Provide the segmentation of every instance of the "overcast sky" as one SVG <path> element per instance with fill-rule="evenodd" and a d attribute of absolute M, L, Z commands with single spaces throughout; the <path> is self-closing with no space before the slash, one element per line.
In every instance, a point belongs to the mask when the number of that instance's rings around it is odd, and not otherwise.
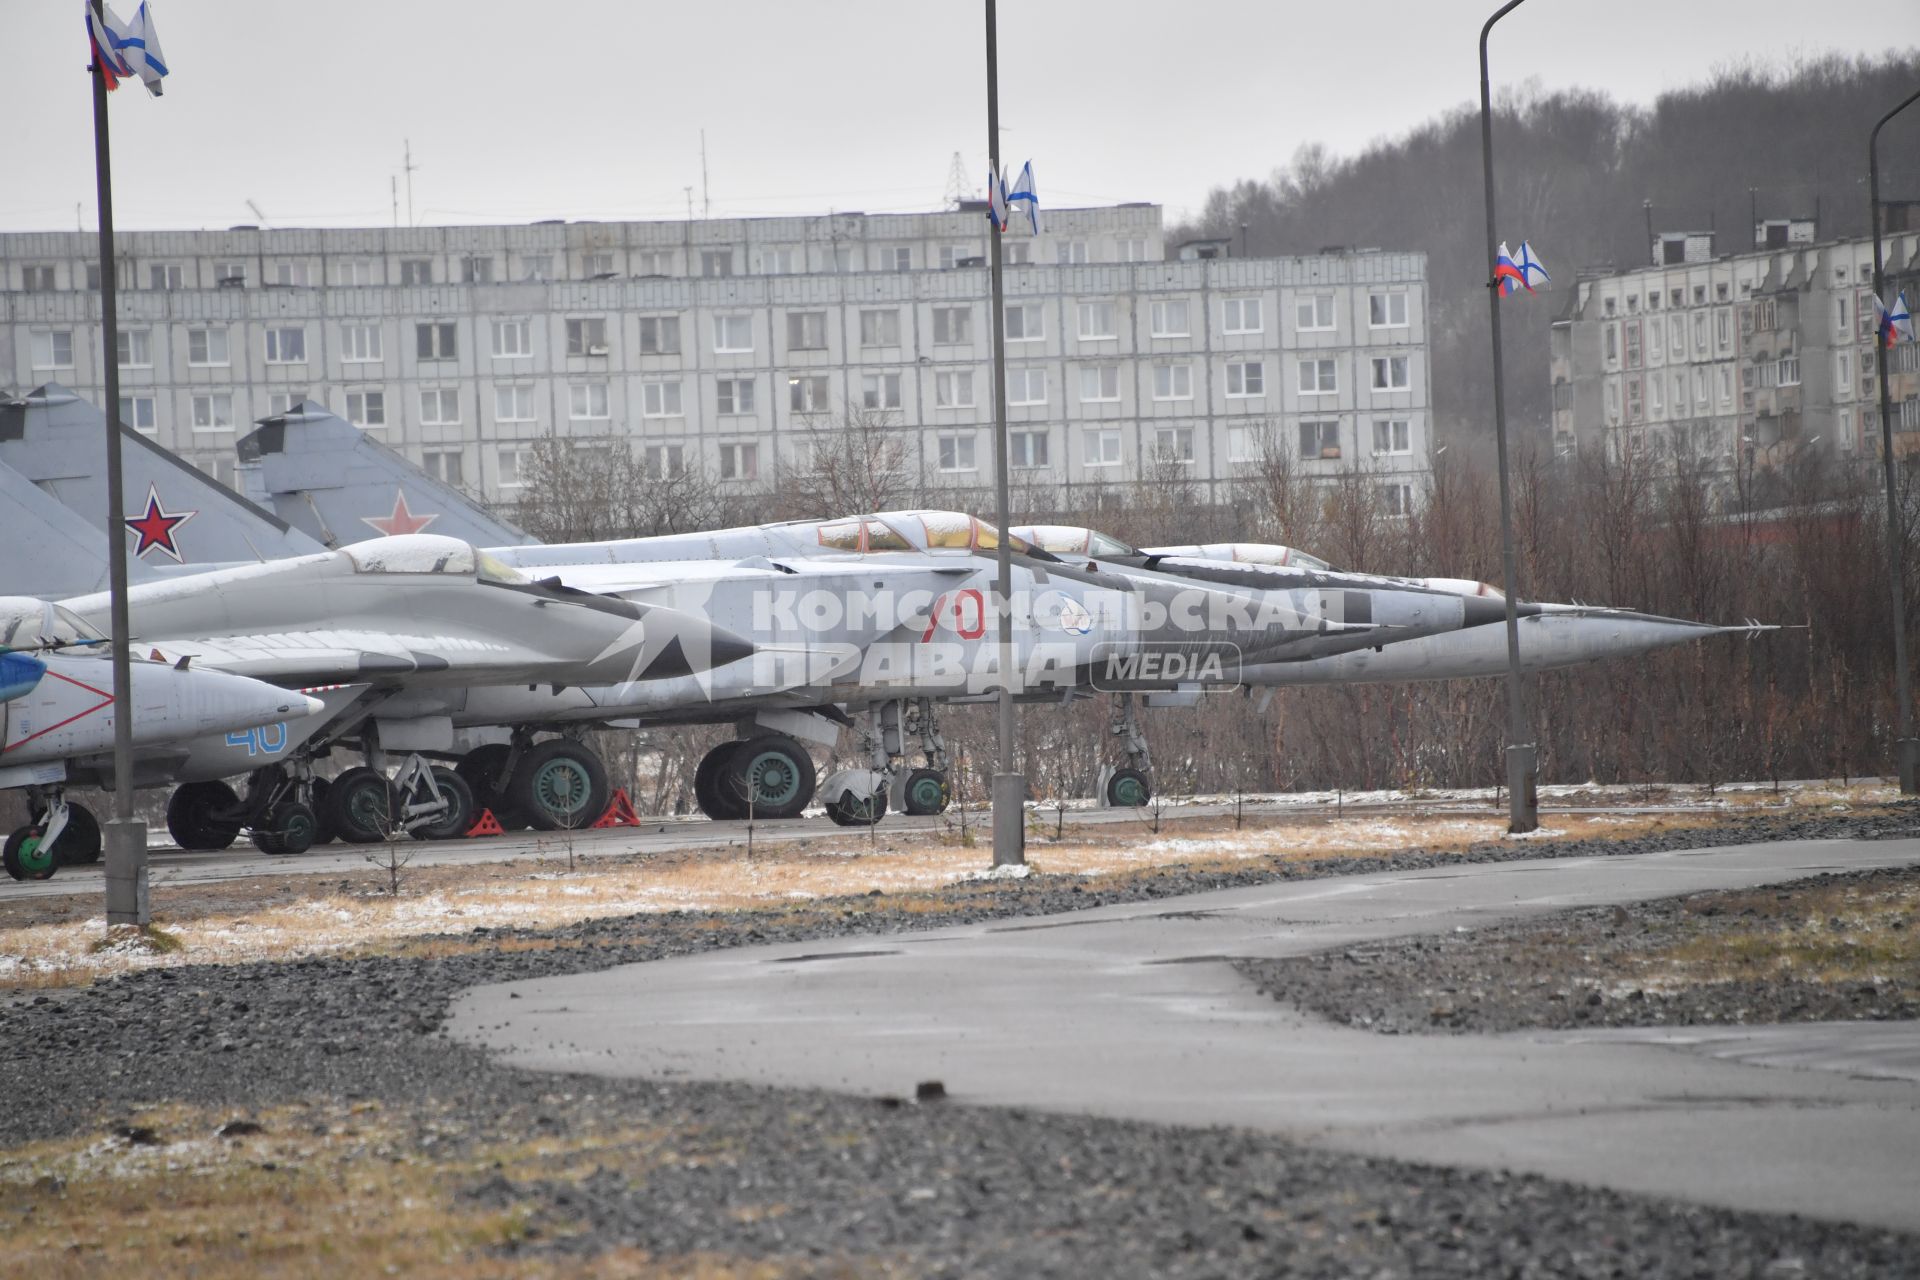
<path fill-rule="evenodd" d="M 216 227 L 255 221 L 251 199 L 270 225 L 390 225 L 397 176 L 400 221 L 408 218 L 403 146 L 411 140 L 413 220 L 424 223 L 681 217 L 710 198 L 713 217 L 940 208 L 956 150 L 975 186 L 985 170 L 984 25 L 980 0 L 712 0 L 698 5 L 612 0 L 463 0 L 156 0 L 154 11 L 172 73 L 160 101 L 131 84 L 112 94 L 116 220 L 121 229 Z M 1346 155 L 1477 97 L 1476 36 L 1492 0 L 1353 3 L 1227 0 L 1001 0 L 1000 89 L 1005 161 L 1034 160 L 1044 204 L 1148 200 L 1166 205 L 1170 221 L 1199 208 L 1211 187 L 1269 173 L 1308 141 Z M 1843 0 L 1817 9 L 1780 0 L 1536 0 L 1502 20 L 1492 45 L 1496 88 L 1533 79 L 1545 90 L 1582 85 L 1637 103 L 1748 58 L 1772 61 L 1920 45 L 1920 5 L 1913 0 Z M 81 0 L 0 0 L 0 47 L 10 54 L 0 85 L 0 230 L 95 226 L 90 104 Z"/>

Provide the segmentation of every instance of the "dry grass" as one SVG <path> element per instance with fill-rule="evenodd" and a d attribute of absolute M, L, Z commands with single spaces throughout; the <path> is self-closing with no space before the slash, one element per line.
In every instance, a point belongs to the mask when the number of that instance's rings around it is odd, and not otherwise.
<path fill-rule="evenodd" d="M 0 989 L 29 990 L 77 984 L 133 968 L 185 963 L 240 963 L 369 948 L 391 950 L 428 936 L 427 952 L 471 949 L 446 937 L 485 927 L 552 928 L 586 919 L 678 910 L 774 909 L 833 896 L 886 892 L 893 906 L 935 914 L 948 908 L 941 899 L 912 897 L 977 877 L 986 861 L 981 847 L 964 845 L 955 826 L 943 832 L 836 836 L 762 846 L 752 859 L 739 846 L 586 859 L 571 873 L 535 859 L 436 867 L 410 873 L 406 889 L 395 898 L 365 875 L 353 880 L 291 876 L 155 891 L 155 911 L 179 949 L 164 955 L 117 947 L 94 950 L 105 924 L 60 898 L 13 903 L 0 917 Z M 1219 868 L 1271 857 L 1303 861 L 1413 849 L 1447 853 L 1503 836 L 1503 815 L 1373 810 L 1342 817 L 1251 808 L 1243 828 L 1226 817 L 1180 817 L 1177 807 L 1163 814 L 1158 835 L 1150 820 L 1079 826 L 1069 823 L 1057 842 L 1042 810 L 1029 834 L 1029 861 L 1046 874 L 1107 878 L 1177 864 Z M 1542 839 L 1628 838 L 1659 830 L 1714 824 L 1722 816 L 1712 811 L 1649 814 L 1628 812 L 1551 815 Z M 547 942 L 504 943 L 490 939 L 470 945 L 546 947 Z M 1824 793 L 1798 803 L 1835 803 Z"/>
<path fill-rule="evenodd" d="M 0 1271 L 44 1280 L 111 1275 L 202 1278 L 406 1275 L 416 1277 L 699 1277 L 705 1280 L 770 1280 L 789 1271 L 781 1262 L 707 1256 L 655 1259 L 637 1251 L 529 1253 L 525 1246 L 567 1230 L 567 1223 L 538 1220 L 530 1207 L 467 1194 L 489 1179 L 574 1181 L 604 1166 L 639 1175 L 670 1158 L 685 1134 L 640 1130 L 501 1143 L 459 1141 L 457 1117 L 445 1116 L 449 1140 L 437 1144 L 431 1123 L 422 1135 L 417 1116 L 396 1124 L 374 1105 L 296 1104 L 253 1114 L 263 1132 L 224 1139 L 215 1132 L 230 1116 L 172 1105 L 141 1112 L 129 1122 L 151 1134 L 139 1142 L 109 1131 L 0 1152 Z"/>
<path fill-rule="evenodd" d="M 1641 964 L 1666 987 L 1733 981 L 1788 979 L 1825 984 L 1896 980 L 1907 986 L 1920 986 L 1920 881 L 1909 880 L 1876 890 L 1853 886 L 1811 887 L 1792 892 L 1759 891 L 1714 896 L 1710 901 L 1718 916 L 1732 916 L 1738 921 L 1686 939 L 1646 956 Z"/>

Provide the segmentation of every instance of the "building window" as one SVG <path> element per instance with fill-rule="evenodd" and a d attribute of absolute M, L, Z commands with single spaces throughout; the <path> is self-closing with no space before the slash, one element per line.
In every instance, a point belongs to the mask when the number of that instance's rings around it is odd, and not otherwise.
<path fill-rule="evenodd" d="M 1721 308 L 1715 312 L 1715 340 L 1718 351 L 1723 355 L 1730 351 L 1732 322 L 1730 308 Z M 1696 349 L 1704 355 L 1706 349 L 1704 336 L 1700 333 L 1698 324 L 1696 330 Z"/>
<path fill-rule="evenodd" d="M 457 326 L 451 322 L 416 323 L 416 355 L 419 360 L 451 360 L 457 358 Z"/>
<path fill-rule="evenodd" d="M 1296 329 L 1303 331 L 1321 331 L 1332 330 L 1336 327 L 1333 295 L 1317 294 L 1302 296 L 1296 299 Z"/>
<path fill-rule="evenodd" d="M 53 292 L 55 287 L 55 269 L 53 265 L 33 264 L 22 267 L 23 290 L 27 292 Z"/>
<path fill-rule="evenodd" d="M 231 393 L 194 394 L 191 403 L 191 429 L 196 432 L 215 432 L 232 430 L 234 423 L 233 416 L 232 397 Z"/>
<path fill-rule="evenodd" d="M 1337 459 L 1341 457 L 1339 424 L 1337 420 L 1317 420 L 1299 422 L 1299 454 L 1302 459 Z"/>
<path fill-rule="evenodd" d="M 296 287 L 306 287 L 309 283 L 309 268 L 307 262 L 298 260 L 284 260 L 271 265 L 271 283 L 281 286 Z"/>
<path fill-rule="evenodd" d="M 144 329 L 121 329 L 116 332 L 118 363 L 122 367 L 152 367 L 151 330 Z"/>
<path fill-rule="evenodd" d="M 1163 401 L 1192 399 L 1192 370 L 1189 364 L 1161 364 L 1154 367 L 1153 375 L 1154 381 L 1153 399 Z"/>
<path fill-rule="evenodd" d="M 338 261 L 336 268 L 337 279 L 340 286 L 367 286 L 373 284 L 373 263 L 367 260 L 355 259 L 347 259 Z"/>
<path fill-rule="evenodd" d="M 1852 392 L 1852 368 L 1851 353 L 1847 351 L 1838 351 L 1835 356 L 1835 395 L 1843 398 L 1850 397 Z"/>
<path fill-rule="evenodd" d="M 645 382 L 642 386 L 642 417 L 661 418 L 683 416 L 681 383 L 677 381 Z"/>
<path fill-rule="evenodd" d="M 898 372 L 871 372 L 862 375 L 862 407 L 868 410 L 896 410 L 902 408 L 902 378 Z"/>
<path fill-rule="evenodd" d="M 1676 360 L 1683 358 L 1686 345 L 1686 324 L 1683 316 L 1676 314 L 1671 316 L 1669 321 L 1670 331 L 1670 347 Z"/>
<path fill-rule="evenodd" d="M 639 319 L 640 352 L 644 355 L 657 355 L 678 354 L 681 349 L 680 334 L 681 328 L 679 316 L 644 316 Z"/>
<path fill-rule="evenodd" d="M 525 319 L 495 320 L 492 324 L 492 355 L 497 358 L 523 358 L 531 356 L 531 324 Z"/>
<path fill-rule="evenodd" d="M 296 402 L 296 396 L 290 392 L 276 392 L 270 394 L 268 398 L 268 415 L 271 417 L 283 415 L 291 411 Z"/>
<path fill-rule="evenodd" d="M 1003 262 L 1007 265 L 1028 265 L 1031 260 L 1031 244 L 1024 240 L 1003 240 L 1002 245 Z"/>
<path fill-rule="evenodd" d="M 156 404 L 154 396 L 120 396 L 120 420 L 123 425 L 146 434 L 154 434 L 157 430 Z"/>
<path fill-rule="evenodd" d="M 1412 485 L 1402 482 L 1380 485 L 1382 498 L 1387 514 L 1392 517 L 1404 517 L 1411 514 L 1413 501 Z"/>
<path fill-rule="evenodd" d="M 569 384 L 569 417 L 574 420 L 604 420 L 610 416 L 608 386 L 603 382 Z"/>
<path fill-rule="evenodd" d="M 380 391 L 350 391 L 346 394 L 347 416 L 349 421 L 362 428 L 380 428 L 385 426 L 384 393 Z"/>
<path fill-rule="evenodd" d="M 1005 337 L 1008 342 L 1042 341 L 1045 337 L 1044 308 L 1038 303 L 1010 303 L 1005 308 Z"/>
<path fill-rule="evenodd" d="M 1841 448 L 1849 451 L 1855 448 L 1858 442 L 1854 433 L 1853 424 L 1853 411 L 1849 409 L 1840 409 L 1838 415 L 1838 420 Z"/>
<path fill-rule="evenodd" d="M 306 359 L 303 327 L 271 328 L 265 331 L 265 358 L 268 363 L 304 363 Z"/>
<path fill-rule="evenodd" d="M 941 345 L 959 345 L 971 343 L 971 309 L 964 307 L 938 307 L 933 310 L 934 330 L 934 343 Z"/>
<path fill-rule="evenodd" d="M 758 477 L 758 453 L 757 444 L 750 442 L 727 442 L 719 445 L 720 478 L 724 480 L 751 480 Z"/>
<path fill-rule="evenodd" d="M 614 253 L 606 251 L 582 254 L 582 276 L 588 280 L 610 278 L 615 275 Z"/>
<path fill-rule="evenodd" d="M 1046 368 L 1041 366 L 1026 366 L 1008 370 L 1009 405 L 1045 405 L 1048 401 L 1048 376 Z"/>
<path fill-rule="evenodd" d="M 1083 431 L 1083 465 L 1089 468 L 1121 465 L 1122 460 L 1122 433 L 1117 429 L 1097 429 Z"/>
<path fill-rule="evenodd" d="M 1108 339 L 1116 337 L 1116 307 L 1111 301 L 1081 302 L 1078 308 L 1078 335 L 1081 340 Z"/>
<path fill-rule="evenodd" d="M 1408 301 L 1406 292 L 1385 292 L 1369 294 L 1369 323 L 1371 328 L 1403 328 L 1408 326 Z"/>
<path fill-rule="evenodd" d="M 500 488 L 520 488 L 525 482 L 524 476 L 526 465 L 532 461 L 531 451 L 515 447 L 499 447 L 496 452 L 496 467 L 497 483 Z"/>
<path fill-rule="evenodd" d="M 178 290 L 184 288 L 184 267 L 179 264 L 151 264 L 149 270 L 150 288 L 157 290 Z"/>
<path fill-rule="evenodd" d="M 1194 430 L 1190 427 L 1157 428 L 1155 449 L 1157 461 L 1185 464 L 1194 463 Z"/>
<path fill-rule="evenodd" d="M 1657 362 L 1663 357 L 1663 337 L 1666 327 L 1656 318 L 1649 317 L 1646 323 L 1646 339 L 1649 356 L 1652 361 Z M 1680 358 L 1683 352 L 1676 350 L 1676 359 Z"/>
<path fill-rule="evenodd" d="M 937 437 L 938 465 L 941 472 L 971 472 L 977 470 L 976 453 L 976 436 L 972 433 L 959 434 L 942 434 Z"/>
<path fill-rule="evenodd" d="M 1189 305 L 1185 298 L 1154 301 L 1151 307 L 1151 332 L 1153 337 L 1190 337 Z"/>
<path fill-rule="evenodd" d="M 942 245 L 939 249 L 939 267 L 944 270 L 954 269 L 969 262 L 973 265 L 979 265 L 980 253 L 975 246 Z"/>
<path fill-rule="evenodd" d="M 247 279 L 246 264 L 241 262 L 220 262 L 215 265 L 215 279 L 217 287 L 244 287 Z"/>
<path fill-rule="evenodd" d="M 534 387 L 526 384 L 500 384 L 495 386 L 495 420 L 501 422 L 514 422 L 531 421 L 535 420 L 534 401 Z"/>
<path fill-rule="evenodd" d="M 895 347 L 900 345 L 900 315 L 897 309 L 874 310 L 870 309 L 860 311 L 860 339 L 862 346 L 874 346 Z"/>
<path fill-rule="evenodd" d="M 912 251 L 910 247 L 902 246 L 881 246 L 874 249 L 875 270 L 907 271 L 912 269 Z"/>
<path fill-rule="evenodd" d="M 1373 423 L 1373 454 L 1378 455 L 1405 455 L 1411 453 L 1409 420 L 1391 419 L 1376 419 Z"/>
<path fill-rule="evenodd" d="M 974 406 L 974 379 L 972 370 L 940 371 L 935 375 L 936 408 L 970 408 Z"/>
<path fill-rule="evenodd" d="M 792 274 L 803 273 L 805 269 L 805 254 L 803 249 L 787 247 L 765 250 L 763 257 L 763 271 L 768 274 Z"/>
<path fill-rule="evenodd" d="M 1148 261 L 1148 239 L 1137 238 L 1123 238 L 1118 242 L 1122 261 L 1131 263 Z"/>
<path fill-rule="evenodd" d="M 1037 469 L 1049 466 L 1049 433 L 1045 431 L 1015 431 L 1009 433 L 1009 463 L 1011 469 Z"/>
<path fill-rule="evenodd" d="M 1693 401 L 1704 413 L 1709 405 L 1709 395 L 1708 372 L 1704 367 L 1696 367 L 1693 371 Z"/>
<path fill-rule="evenodd" d="M 1641 325 L 1638 320 L 1628 320 L 1624 327 L 1624 341 L 1626 365 L 1630 369 L 1639 369 L 1642 364 Z"/>
<path fill-rule="evenodd" d="M 1232 399 L 1264 396 L 1264 362 L 1232 362 L 1226 366 L 1227 380 L 1227 396 Z M 1332 367 L 1333 361 L 1303 362 L 1303 381 L 1305 368 L 1317 363 Z"/>
<path fill-rule="evenodd" d="M 701 251 L 701 276 L 712 278 L 729 277 L 734 274 L 733 263 L 733 251 L 730 247 Z"/>
<path fill-rule="evenodd" d="M 31 334 L 31 357 L 33 369 L 68 369 L 73 367 L 72 331 L 64 330 L 34 330 Z"/>
<path fill-rule="evenodd" d="M 827 346 L 826 314 L 819 311 L 789 312 L 786 317 L 787 325 L 787 342 L 789 350 L 824 350 Z"/>
<path fill-rule="evenodd" d="M 1230 334 L 1242 334 L 1261 333 L 1264 327 L 1262 301 L 1259 297 L 1229 298 L 1223 301 L 1223 332 Z M 1328 302 L 1330 310 L 1331 301 L 1329 297 Z"/>
<path fill-rule="evenodd" d="M 716 353 L 752 352 L 753 348 L 751 316 L 746 314 L 713 316 L 714 348 Z"/>
<path fill-rule="evenodd" d="M 1086 403 L 1119 401 L 1120 397 L 1119 384 L 1119 367 L 1110 365 L 1097 366 L 1084 366 L 1079 369 L 1079 381 L 1080 401 Z"/>
<path fill-rule="evenodd" d="M 754 393 L 755 381 L 749 378 L 735 379 L 719 379 L 716 383 L 716 393 L 717 411 L 721 414 L 749 414 L 754 412 L 755 404 Z"/>
<path fill-rule="evenodd" d="M 1618 326 L 1611 324 L 1604 326 L 1604 358 L 1609 366 L 1617 365 L 1619 357 L 1618 352 Z"/>
<path fill-rule="evenodd" d="M 1637 423 L 1642 419 L 1642 382 L 1637 376 L 1626 381 L 1626 397 L 1628 422 Z"/>
<path fill-rule="evenodd" d="M 789 375 L 789 402 L 791 411 L 797 413 L 823 413 L 830 412 L 829 379 L 822 375 Z"/>
<path fill-rule="evenodd" d="M 1617 383 L 1608 380 L 1604 388 L 1604 399 L 1605 413 L 1608 423 L 1617 425 L 1619 421 L 1619 395 Z"/>
<path fill-rule="evenodd" d="M 382 337 L 380 328 L 376 325 L 363 325 L 349 324 L 342 326 L 342 343 L 341 358 L 344 363 L 357 363 L 376 362 L 382 360 Z"/>
<path fill-rule="evenodd" d="M 459 405 L 457 388 L 427 388 L 419 390 L 420 419 L 423 425 L 457 425 L 459 421 Z"/>
<path fill-rule="evenodd" d="M 462 282 L 470 284 L 481 284 L 492 283 L 493 279 L 494 259 L 490 256 L 470 256 L 462 258 Z"/>
<path fill-rule="evenodd" d="M 1782 356 L 1778 361 L 1777 376 L 1777 385 L 1783 387 L 1799 385 L 1801 380 L 1799 360 L 1797 356 Z"/>
<path fill-rule="evenodd" d="M 1379 391 L 1407 390 L 1409 386 L 1409 356 L 1372 357 L 1372 389 Z"/>
<path fill-rule="evenodd" d="M 458 487 L 464 483 L 463 453 L 458 450 L 429 450 L 422 453 L 422 468 L 432 477 L 450 486 Z"/>
<path fill-rule="evenodd" d="M 524 281 L 546 281 L 553 278 L 553 257 L 549 254 L 525 254 L 520 256 L 520 279 Z"/>
<path fill-rule="evenodd" d="M 658 444 L 646 446 L 644 453 L 644 468 L 649 478 L 657 480 L 666 479 L 684 475 L 686 471 L 683 446 L 679 444 Z M 725 463 L 725 445 L 721 456 Z"/>
<path fill-rule="evenodd" d="M 1230 427 L 1228 433 L 1229 462 L 1238 463 L 1252 463 L 1264 461 L 1266 456 L 1266 432 L 1264 428 L 1246 427 Z"/>
<path fill-rule="evenodd" d="M 1087 241 L 1061 241 L 1056 247 L 1057 262 L 1062 265 L 1083 265 L 1091 262 Z"/>
<path fill-rule="evenodd" d="M 571 318 L 566 321 L 567 355 L 573 357 L 605 356 L 608 352 L 606 333 L 606 322 L 604 317 L 589 317 L 585 318 Z"/>
<path fill-rule="evenodd" d="M 419 286 L 433 284 L 432 259 L 410 258 L 401 260 L 401 286 Z"/>

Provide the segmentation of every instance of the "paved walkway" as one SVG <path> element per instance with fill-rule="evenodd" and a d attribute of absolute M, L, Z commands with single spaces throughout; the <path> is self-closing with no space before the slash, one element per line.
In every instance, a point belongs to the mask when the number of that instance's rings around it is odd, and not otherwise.
<path fill-rule="evenodd" d="M 453 1033 L 528 1068 L 661 1078 L 703 1078 L 910 1096 L 917 1081 L 939 1079 L 960 1102 L 1035 1107 L 1184 1124 L 1251 1126 L 1338 1148 L 1410 1159 L 1507 1168 L 1756 1210 L 1788 1211 L 1920 1230 L 1920 1031 L 1912 1024 L 1849 1024 L 1759 1032 L 1745 1049 L 1717 1036 L 1634 1033 L 1390 1037 L 1323 1024 L 1261 997 L 1221 958 L 1305 954 L 1380 938 L 1463 928 L 1571 907 L 1781 882 L 1825 871 L 1920 862 L 1920 841 L 1798 841 L 1627 857 L 1489 864 L 1258 887 L 1024 921 L 807 945 L 752 948 L 468 992 L 455 1007 Z"/>

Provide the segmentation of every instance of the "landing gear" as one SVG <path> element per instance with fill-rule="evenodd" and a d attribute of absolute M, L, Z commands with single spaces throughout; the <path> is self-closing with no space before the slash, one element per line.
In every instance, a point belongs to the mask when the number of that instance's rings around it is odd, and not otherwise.
<path fill-rule="evenodd" d="M 438 806 L 438 815 L 419 825 L 410 825 L 409 833 L 415 840 L 441 840 L 461 838 L 471 826 L 478 812 L 472 790 L 454 769 L 434 765 L 430 770 L 416 771 L 408 775 L 412 784 L 403 797 L 402 811 L 411 817 Z"/>
<path fill-rule="evenodd" d="M 317 846 L 331 842 L 337 837 L 327 820 L 327 797 L 332 782 L 323 778 L 311 778 L 308 784 L 308 799 L 304 802 L 316 814 L 316 828 L 312 845 Z"/>
<path fill-rule="evenodd" d="M 904 812 L 910 815 L 925 816 L 937 815 L 945 811 L 951 799 L 950 762 L 944 739 L 939 732 L 931 699 L 918 699 L 912 702 L 900 704 L 901 736 L 905 738 L 917 737 L 924 764 L 913 769 L 899 785 L 894 798 Z"/>
<path fill-rule="evenodd" d="M 714 820 L 734 820 L 746 817 L 744 807 L 735 810 L 732 795 L 722 790 L 718 783 L 719 775 L 730 762 L 733 753 L 742 743 L 728 742 L 715 747 L 704 756 L 696 769 L 694 784 L 696 804 L 705 815 Z"/>
<path fill-rule="evenodd" d="M 903 792 L 903 809 L 906 814 L 921 816 L 941 814 L 947 808 L 950 798 L 950 788 L 945 771 L 929 768 L 917 768 L 910 773 L 905 782 Z"/>
<path fill-rule="evenodd" d="M 797 741 L 780 734 L 769 734 L 734 745 L 713 773 L 712 787 L 726 799 L 723 803 L 743 817 L 783 819 L 797 817 L 814 798 L 817 783 L 816 772 L 810 755 Z"/>
<path fill-rule="evenodd" d="M 1113 771 L 1107 779 L 1104 791 L 1105 802 L 1109 807 L 1136 808 L 1144 807 L 1150 800 L 1152 795 L 1151 783 L 1146 773 L 1130 768 L 1122 768 Z"/>
<path fill-rule="evenodd" d="M 828 787 L 837 791 L 825 804 L 826 815 L 839 826 L 875 826 L 885 814 L 887 807 L 887 794 L 885 786 L 869 784 L 866 795 L 859 794 L 860 788 L 841 782 L 847 775 L 858 771 L 844 771 L 829 778 Z"/>
<path fill-rule="evenodd" d="M 223 781 L 202 781 L 180 785 L 170 797 L 167 812 L 167 826 L 172 839 L 184 851 L 219 851 L 231 846 L 242 828 L 244 808 L 232 787 Z"/>
<path fill-rule="evenodd" d="M 333 780 L 326 797 L 326 821 L 341 841 L 354 844 L 372 844 L 386 839 L 398 806 L 394 787 L 385 774 L 365 766 L 358 766 L 344 771 Z"/>
<path fill-rule="evenodd" d="M 532 826 L 540 830 L 579 829 L 590 825 L 605 812 L 611 796 L 604 766 L 592 749 L 564 737 L 539 743 L 524 752 L 505 790 L 508 803 L 526 815 Z"/>
<path fill-rule="evenodd" d="M 307 852 L 316 841 L 320 825 L 318 817 L 310 806 L 297 800 L 285 799 L 274 805 L 250 830 L 250 839 L 257 850 L 270 855 L 297 855 Z"/>
<path fill-rule="evenodd" d="M 51 877 L 60 866 L 97 862 L 101 855 L 101 830 L 91 812 L 78 804 L 66 802 L 58 790 L 49 794 L 36 790 L 29 796 L 34 820 L 10 834 L 0 852 L 0 864 L 14 880 L 43 880 Z"/>
<path fill-rule="evenodd" d="M 513 749 L 503 742 L 479 746 L 468 752 L 456 765 L 454 770 L 472 791 L 475 814 L 481 809 L 489 809 L 503 828 L 509 831 L 523 830 L 529 825 L 528 817 L 510 803 L 504 793 Z"/>
<path fill-rule="evenodd" d="M 1127 761 L 1124 767 L 1106 767 L 1101 771 L 1100 784 L 1102 803 L 1109 807 L 1137 808 L 1145 806 L 1152 798 L 1151 761 L 1147 740 L 1139 725 L 1133 697 L 1129 694 L 1116 694 L 1109 729 L 1110 735 L 1119 738 Z"/>
<path fill-rule="evenodd" d="M 87 865 L 99 862 L 103 849 L 102 831 L 96 818 L 87 808 L 70 800 L 66 805 L 68 824 L 57 840 L 56 852 L 61 866 Z M 47 817 L 43 814 L 40 821 L 45 822 Z"/>
<path fill-rule="evenodd" d="M 44 828 L 35 824 L 16 829 L 6 840 L 0 861 L 8 875 L 16 881 L 49 879 L 58 868 L 57 852 L 44 838 Z"/>

